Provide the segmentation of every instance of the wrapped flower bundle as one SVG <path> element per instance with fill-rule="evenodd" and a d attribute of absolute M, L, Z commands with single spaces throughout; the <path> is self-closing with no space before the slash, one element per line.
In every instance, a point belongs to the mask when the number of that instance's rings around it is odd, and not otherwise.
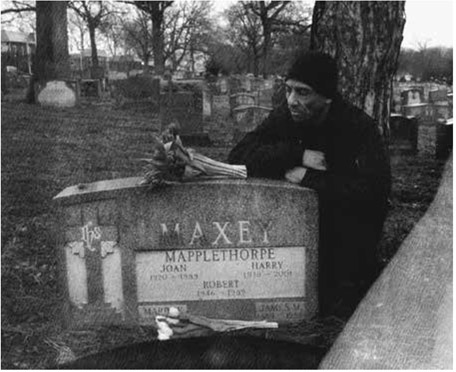
<path fill-rule="evenodd" d="M 233 165 L 217 161 L 198 153 L 192 149 L 184 148 L 178 133 L 177 125 L 171 124 L 168 128 L 162 135 L 160 140 L 156 138 L 154 142 L 150 158 L 139 159 L 146 162 L 142 184 L 152 188 L 161 185 L 167 181 L 181 181 L 187 179 L 198 177 L 213 178 L 230 178 L 245 179 L 247 176 L 247 171 L 245 165 Z"/>
<path fill-rule="evenodd" d="M 228 319 L 217 319 L 188 314 L 180 314 L 179 309 L 170 306 L 168 316 L 158 315 L 155 318 L 158 335 L 158 340 L 169 340 L 174 334 L 183 335 L 203 336 L 208 334 L 208 331 L 215 332 L 227 332 L 249 328 L 266 329 L 274 329 L 278 328 L 278 322 L 269 322 L 265 320 L 259 321 L 230 320 Z"/>

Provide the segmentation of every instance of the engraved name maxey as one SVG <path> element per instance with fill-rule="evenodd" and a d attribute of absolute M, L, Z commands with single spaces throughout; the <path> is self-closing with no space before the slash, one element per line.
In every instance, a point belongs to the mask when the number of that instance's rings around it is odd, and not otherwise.
<path fill-rule="evenodd" d="M 191 226 L 184 226 L 191 229 L 191 233 L 184 235 L 182 224 L 178 223 L 173 224 L 167 223 L 160 223 L 160 239 L 163 245 L 182 244 L 191 247 L 197 245 L 208 245 L 217 246 L 222 244 L 236 246 L 236 245 L 261 243 L 262 244 L 269 244 L 269 233 L 272 223 L 269 221 L 258 221 L 240 220 L 235 222 L 229 221 L 214 221 L 210 223 L 203 224 L 197 221 Z M 214 237 L 209 240 L 209 236 Z"/>

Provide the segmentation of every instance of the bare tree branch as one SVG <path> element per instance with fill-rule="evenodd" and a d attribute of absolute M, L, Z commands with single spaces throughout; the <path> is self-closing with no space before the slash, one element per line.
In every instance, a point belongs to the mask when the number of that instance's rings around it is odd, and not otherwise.
<path fill-rule="evenodd" d="M 12 13 L 19 13 L 31 11 L 36 11 L 36 7 L 26 7 L 22 8 L 11 8 L 3 10 L 1 12 L 2 15 Z"/>
<path fill-rule="evenodd" d="M 18 1 L 12 1 L 7 4 L 8 8 L 2 10 L 1 13 L 2 15 L 7 14 L 13 13 L 34 12 L 36 11 L 36 6 L 32 5 L 32 2 Z"/>

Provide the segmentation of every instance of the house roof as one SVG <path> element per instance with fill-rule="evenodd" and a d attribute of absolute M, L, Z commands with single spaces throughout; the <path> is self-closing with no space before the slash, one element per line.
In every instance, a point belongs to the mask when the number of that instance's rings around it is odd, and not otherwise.
<path fill-rule="evenodd" d="M 26 33 L 19 32 L 6 30 L 2 29 L 1 32 L 1 42 L 5 42 L 24 43 L 35 44 L 35 34 L 33 33 L 28 34 Z"/>
<path fill-rule="evenodd" d="M 104 58 L 108 58 L 108 53 L 107 55 L 106 51 L 97 49 L 97 56 L 100 57 Z M 82 56 L 85 57 L 91 57 L 92 53 L 91 54 L 91 49 L 84 49 L 82 53 Z"/>

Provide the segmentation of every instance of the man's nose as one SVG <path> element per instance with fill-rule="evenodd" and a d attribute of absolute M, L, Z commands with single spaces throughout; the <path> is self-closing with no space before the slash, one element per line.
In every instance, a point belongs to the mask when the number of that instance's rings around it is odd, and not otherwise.
<path fill-rule="evenodd" d="M 288 96 L 287 101 L 287 102 L 289 106 L 293 106 L 297 105 L 297 101 L 295 93 L 293 89 Z"/>

